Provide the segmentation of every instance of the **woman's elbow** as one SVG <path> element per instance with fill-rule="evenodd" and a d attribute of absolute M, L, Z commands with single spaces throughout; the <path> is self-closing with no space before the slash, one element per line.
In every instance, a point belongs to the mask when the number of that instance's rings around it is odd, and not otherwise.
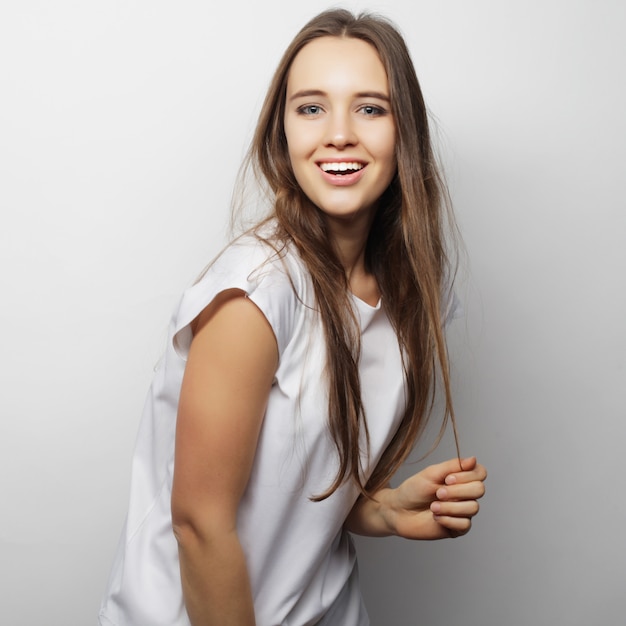
<path fill-rule="evenodd" d="M 171 510 L 173 534 L 180 548 L 191 547 L 202 545 L 218 544 L 226 537 L 236 532 L 236 515 L 218 507 L 202 510 L 192 507 L 183 506 L 173 500 Z"/>

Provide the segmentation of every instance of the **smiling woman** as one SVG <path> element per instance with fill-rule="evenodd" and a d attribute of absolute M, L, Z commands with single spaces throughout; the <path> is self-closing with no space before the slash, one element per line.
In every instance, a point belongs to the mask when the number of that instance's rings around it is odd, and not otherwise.
<path fill-rule="evenodd" d="M 429 416 L 436 376 L 443 378 L 446 404 L 441 427 L 453 416 L 443 327 L 455 312 L 448 278 L 454 274 L 445 251 L 446 195 L 432 157 L 426 113 L 417 79 L 403 40 L 394 27 L 382 18 L 336 10 L 322 13 L 303 28 L 286 51 L 268 91 L 250 151 L 250 161 L 272 194 L 272 213 L 261 223 L 234 241 L 184 295 L 171 323 L 166 354 L 154 380 L 142 419 L 135 453 L 128 518 L 100 613 L 101 625 L 327 625 L 366 626 L 369 622 L 359 589 L 356 557 L 350 534 L 397 535 L 412 539 L 439 539 L 468 533 L 484 489 L 485 470 L 472 456 L 427 467 L 392 490 L 387 483 L 413 447 Z"/>

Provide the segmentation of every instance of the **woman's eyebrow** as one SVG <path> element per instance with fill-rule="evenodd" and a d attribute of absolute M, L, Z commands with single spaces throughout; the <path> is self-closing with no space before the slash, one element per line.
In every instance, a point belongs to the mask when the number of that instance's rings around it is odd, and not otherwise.
<path fill-rule="evenodd" d="M 316 89 L 304 89 L 296 92 L 289 97 L 290 101 L 300 98 L 305 97 L 317 96 L 320 97 L 326 97 L 329 95 L 322 90 Z M 363 92 L 357 92 L 354 96 L 358 98 L 374 98 L 389 102 L 389 96 L 382 92 L 376 91 L 365 91 Z"/>
<path fill-rule="evenodd" d="M 387 102 L 391 101 L 388 95 L 382 92 L 376 91 L 367 91 L 365 92 L 360 92 L 356 94 L 356 97 L 361 98 L 373 98 L 382 100 Z"/>
<path fill-rule="evenodd" d="M 321 97 L 325 97 L 328 95 L 324 91 L 316 89 L 307 89 L 301 90 L 296 92 L 289 97 L 290 102 L 291 101 L 299 98 L 315 96 Z"/>

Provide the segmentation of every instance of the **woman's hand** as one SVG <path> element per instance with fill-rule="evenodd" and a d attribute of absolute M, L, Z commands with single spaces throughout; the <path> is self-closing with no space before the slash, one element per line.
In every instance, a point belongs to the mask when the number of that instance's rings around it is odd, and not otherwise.
<path fill-rule="evenodd" d="M 484 483 L 487 473 L 484 467 L 476 462 L 476 457 L 461 460 L 461 468 L 457 458 L 428 467 L 404 481 L 401 485 L 394 489 L 386 487 L 374 494 L 373 500 L 360 496 L 346 520 L 345 528 L 354 533 L 372 536 L 397 535 L 409 539 L 430 540 L 461 536 L 470 530 L 472 519 L 479 509 L 477 500 L 484 495 Z"/>
<path fill-rule="evenodd" d="M 409 478 L 396 488 L 387 492 L 383 501 L 384 507 L 381 512 L 393 533 L 399 536 L 411 539 L 431 540 L 464 535 L 470 530 L 472 519 L 479 511 L 478 499 L 484 495 L 485 490 L 484 483 L 487 473 L 484 467 L 477 463 L 475 456 L 461 461 L 461 468 L 458 459 L 454 459 L 428 467 Z"/>

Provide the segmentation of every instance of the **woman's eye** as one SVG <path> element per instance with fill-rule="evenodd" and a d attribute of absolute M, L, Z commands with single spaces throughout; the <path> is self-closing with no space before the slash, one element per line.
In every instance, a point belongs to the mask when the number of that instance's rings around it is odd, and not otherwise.
<path fill-rule="evenodd" d="M 316 105 L 305 105 L 298 108 L 297 112 L 303 115 L 312 115 L 310 116 L 318 115 L 322 110 L 320 106 Z"/>
<path fill-rule="evenodd" d="M 373 117 L 383 115 L 386 111 L 380 107 L 372 105 L 365 105 L 361 107 L 361 112 L 367 116 Z"/>

